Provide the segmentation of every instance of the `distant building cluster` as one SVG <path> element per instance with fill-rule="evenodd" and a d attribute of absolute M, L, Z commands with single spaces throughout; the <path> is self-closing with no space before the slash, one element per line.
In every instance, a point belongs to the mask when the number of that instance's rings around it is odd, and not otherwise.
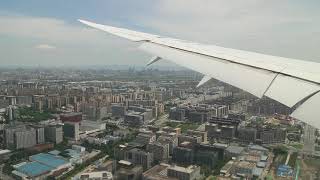
<path fill-rule="evenodd" d="M 115 116 L 124 116 L 124 113 L 118 112 L 111 106 L 117 104 L 122 104 L 129 111 L 130 107 L 134 108 L 138 106 L 149 110 L 146 111 L 151 111 L 152 117 L 156 117 L 164 112 L 164 108 L 163 101 L 173 96 L 173 89 L 157 88 L 154 87 L 152 91 L 144 91 L 140 90 L 140 85 L 130 88 L 121 89 L 122 84 L 118 84 L 114 85 L 110 82 L 105 82 L 87 83 L 76 85 L 69 83 L 54 82 L 50 84 L 44 84 L 37 82 L 7 82 L 4 89 L 0 89 L 0 108 L 7 108 L 8 114 L 10 115 L 9 119 L 11 120 L 15 119 L 13 111 L 16 109 L 16 106 L 28 106 L 39 112 L 48 111 L 77 112 L 82 112 L 85 119 L 92 120 L 98 120 L 109 116 L 108 113 L 111 113 Z M 134 109 L 130 111 L 136 111 Z"/>
<path fill-rule="evenodd" d="M 187 105 L 189 106 L 184 105 L 179 107 L 174 107 L 170 109 L 169 115 L 169 119 L 180 121 L 187 121 L 187 120 L 191 122 L 200 123 L 206 122 L 213 117 L 224 117 L 228 115 L 229 114 L 228 109 L 229 111 L 229 107 L 225 105 L 216 105 L 201 104 L 197 105 Z"/>

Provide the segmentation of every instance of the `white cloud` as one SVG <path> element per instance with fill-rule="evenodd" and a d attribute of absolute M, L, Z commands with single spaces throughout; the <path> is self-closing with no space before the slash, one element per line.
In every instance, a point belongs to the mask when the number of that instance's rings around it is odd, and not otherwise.
<path fill-rule="evenodd" d="M 52 45 L 46 44 L 40 44 L 35 46 L 36 49 L 45 50 L 52 50 L 56 49 L 56 47 Z"/>
<path fill-rule="evenodd" d="M 254 51 L 269 54 L 308 60 L 317 60 L 319 55 L 318 51 L 316 48 L 320 41 L 320 22 L 315 20 L 320 14 L 316 12 L 309 11 L 305 6 L 307 2 L 298 1 L 294 2 L 286 0 L 284 1 L 271 0 L 267 1 L 247 0 L 236 1 L 232 0 L 173 0 L 163 0 L 158 2 L 153 8 L 154 12 L 152 16 L 147 16 L 143 19 L 145 25 L 157 30 L 167 35 L 189 40 L 219 45 L 232 48 Z"/>
<path fill-rule="evenodd" d="M 46 65 L 50 64 L 71 65 L 104 64 L 102 65 L 115 64 L 139 64 L 143 63 L 146 56 L 137 51 L 132 51 L 132 43 L 122 39 L 114 37 L 103 32 L 87 27 L 75 20 L 73 23 L 69 23 L 62 20 L 51 18 L 20 16 L 11 15 L 13 16 L 0 16 L 0 22 L 1 26 L 0 31 L 0 36 L 6 37 L 7 41 L 8 42 L 0 41 L 0 53 L 2 56 L 2 63 L 7 64 L 41 64 Z M 39 49 L 49 51 L 55 50 L 54 53 L 39 53 Z"/>
<path fill-rule="evenodd" d="M 48 40 L 55 42 L 64 42 L 68 43 L 73 42 L 84 42 L 91 43 L 87 40 L 97 40 L 101 34 L 97 33 L 96 30 L 79 25 L 70 24 L 62 20 L 51 18 L 36 17 L 18 16 L 2 16 L 0 19 L 1 28 L 0 29 L 0 34 L 5 34 L 12 35 L 20 37 L 24 37 Z"/>

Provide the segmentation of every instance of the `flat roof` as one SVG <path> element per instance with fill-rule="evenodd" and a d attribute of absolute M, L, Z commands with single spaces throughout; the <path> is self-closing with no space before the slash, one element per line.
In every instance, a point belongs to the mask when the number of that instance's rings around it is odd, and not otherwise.
<path fill-rule="evenodd" d="M 43 164 L 48 166 L 53 167 L 55 168 L 65 164 L 68 163 L 68 162 L 61 157 L 52 155 L 50 154 L 44 153 L 40 153 L 32 156 L 30 156 L 31 160 L 36 161 Z"/>
<path fill-rule="evenodd" d="M 240 146 L 236 146 L 230 145 L 230 146 L 226 148 L 226 152 L 227 151 L 231 153 L 239 154 L 245 150 L 245 148 Z"/>
<path fill-rule="evenodd" d="M 12 152 L 11 151 L 7 149 L 3 149 L 5 150 L 0 150 L 0 155 L 8 153 Z"/>
<path fill-rule="evenodd" d="M 32 162 L 19 166 L 17 169 L 17 171 L 22 173 L 31 177 L 35 177 L 46 173 L 50 172 L 53 168 L 46 165 L 42 164 L 38 162 Z"/>
<path fill-rule="evenodd" d="M 57 150 L 53 150 L 47 153 L 50 153 L 48 154 L 59 155 L 61 152 Z"/>
<path fill-rule="evenodd" d="M 128 165 L 132 165 L 132 163 L 128 161 L 122 160 L 118 161 L 118 163 L 122 164 L 130 166 Z"/>
<path fill-rule="evenodd" d="M 253 172 L 252 174 L 255 176 L 259 176 L 258 177 L 263 173 L 263 168 L 255 168 L 254 167 Z"/>
<path fill-rule="evenodd" d="M 167 168 L 169 169 L 181 172 L 190 173 L 192 172 L 197 168 L 199 167 L 195 165 L 191 165 L 185 168 L 186 167 L 183 167 L 175 165 L 172 165 Z"/>

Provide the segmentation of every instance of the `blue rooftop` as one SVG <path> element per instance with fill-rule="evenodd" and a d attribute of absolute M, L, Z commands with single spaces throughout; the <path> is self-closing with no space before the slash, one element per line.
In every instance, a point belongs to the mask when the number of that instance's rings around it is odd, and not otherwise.
<path fill-rule="evenodd" d="M 61 157 L 52 155 L 50 154 L 44 153 L 40 153 L 32 156 L 30 156 L 30 158 L 32 161 L 36 161 L 40 163 L 51 167 L 56 168 L 64 164 L 69 163 Z"/>
<path fill-rule="evenodd" d="M 29 162 L 31 163 L 27 163 L 17 168 L 17 172 L 18 171 L 31 177 L 35 177 L 46 173 L 52 170 L 52 168 L 50 167 L 37 162 Z"/>
<path fill-rule="evenodd" d="M 285 177 L 288 176 L 292 176 L 293 174 L 293 170 L 290 166 L 284 165 L 280 165 L 277 170 L 277 176 Z"/>

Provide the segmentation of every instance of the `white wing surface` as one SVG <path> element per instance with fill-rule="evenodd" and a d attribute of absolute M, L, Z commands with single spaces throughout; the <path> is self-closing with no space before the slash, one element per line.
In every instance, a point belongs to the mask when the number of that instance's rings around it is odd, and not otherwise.
<path fill-rule="evenodd" d="M 205 78 L 198 84 L 200 86 L 211 78 L 217 79 L 244 90 L 260 98 L 266 96 L 271 98 L 291 108 L 294 107 L 295 109 L 291 116 L 303 121 L 320 129 L 320 119 L 317 112 L 320 107 L 320 63 L 312 62 L 273 56 L 210 45 L 195 43 L 177 39 L 170 38 L 119 28 L 98 24 L 83 20 L 78 21 L 97 29 L 137 42 L 141 43 L 139 48 L 144 51 L 154 55 L 156 60 L 152 59 L 149 64 L 161 59 L 165 59 L 185 67 L 203 74 Z"/>

